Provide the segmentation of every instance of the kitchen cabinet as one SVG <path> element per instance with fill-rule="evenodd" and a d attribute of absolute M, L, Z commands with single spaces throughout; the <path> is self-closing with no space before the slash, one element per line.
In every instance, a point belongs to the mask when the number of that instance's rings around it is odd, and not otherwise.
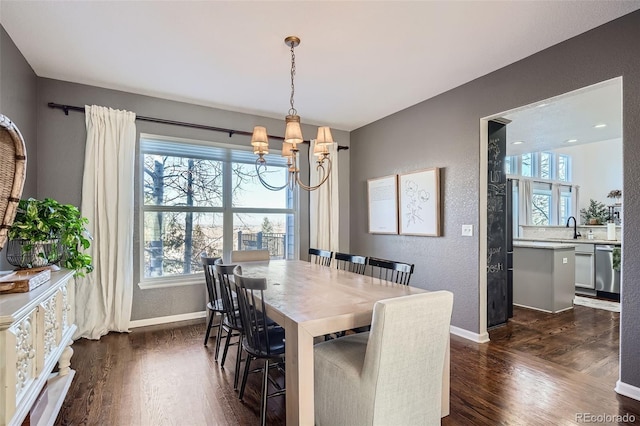
<path fill-rule="evenodd" d="M 595 290 L 594 277 L 594 268 L 595 264 L 594 251 L 594 244 L 580 243 L 575 243 L 575 263 L 576 267 L 575 274 L 575 286 L 580 288 Z"/>
<path fill-rule="evenodd" d="M 573 244 L 569 244 L 542 242 L 514 242 L 513 249 L 513 303 L 516 305 L 554 313 L 572 308 L 575 294 L 575 252 Z"/>
<path fill-rule="evenodd" d="M 0 425 L 20 425 L 24 422 L 32 425 L 53 424 L 75 373 L 70 367 L 72 337 L 76 329 L 74 323 L 74 304 L 73 271 L 63 270 L 52 273 L 50 281 L 29 292 L 0 295 L 0 356 L 3 360 L 3 364 L 0 368 Z M 57 363 L 58 371 L 52 374 Z"/>

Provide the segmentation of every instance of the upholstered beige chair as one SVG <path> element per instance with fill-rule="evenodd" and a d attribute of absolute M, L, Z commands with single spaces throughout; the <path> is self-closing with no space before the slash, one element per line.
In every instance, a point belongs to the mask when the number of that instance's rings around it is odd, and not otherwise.
<path fill-rule="evenodd" d="M 240 262 L 261 261 L 270 261 L 270 255 L 268 250 L 240 250 L 238 251 L 232 251 L 231 256 L 231 262 L 234 263 Z"/>
<path fill-rule="evenodd" d="M 454 295 L 446 290 L 383 300 L 375 304 L 370 332 L 351 335 L 315 345 L 315 422 L 316 426 L 363 425 L 440 425 L 443 372 L 446 350 L 449 340 L 449 329 Z"/>

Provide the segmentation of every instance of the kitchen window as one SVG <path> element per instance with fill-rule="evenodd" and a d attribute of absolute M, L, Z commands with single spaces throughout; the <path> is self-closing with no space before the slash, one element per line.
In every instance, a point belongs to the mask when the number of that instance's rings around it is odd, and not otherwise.
<path fill-rule="evenodd" d="M 141 287 L 151 287 L 191 280 L 194 275 L 201 273 L 200 255 L 205 252 L 209 257 L 222 256 L 229 259 L 231 250 L 268 249 L 272 257 L 293 259 L 297 243 L 297 225 L 296 193 L 288 189 L 272 192 L 261 185 L 256 175 L 255 158 L 251 151 L 234 146 L 148 135 L 142 135 L 140 139 L 140 180 L 142 184 L 140 200 L 140 243 Z M 287 173 L 287 161 L 278 155 L 268 155 L 267 180 L 275 182 L 285 182 Z"/>
<path fill-rule="evenodd" d="M 564 182 L 571 182 L 571 157 L 566 154 L 560 154 L 552 152 L 536 152 L 534 153 L 527 153 L 515 156 L 507 156 L 505 159 L 505 173 L 509 175 L 544 179 L 544 180 Z"/>
<path fill-rule="evenodd" d="M 519 193 L 517 183 L 513 187 L 513 196 L 514 202 L 512 206 L 514 231 L 514 235 L 519 235 L 519 225 L 549 226 L 564 225 L 569 217 L 577 215 L 574 209 L 574 200 L 577 188 L 571 185 L 571 156 L 564 154 L 543 151 L 545 152 L 527 153 L 516 156 L 508 156 L 505 160 L 505 171 L 510 179 L 517 181 L 524 179 L 531 181 L 530 192 L 524 195 Z M 518 198 L 527 197 L 529 201 L 523 198 L 522 202 L 529 204 L 531 209 L 529 223 L 518 223 L 525 221 L 519 214 L 519 205 Z"/>

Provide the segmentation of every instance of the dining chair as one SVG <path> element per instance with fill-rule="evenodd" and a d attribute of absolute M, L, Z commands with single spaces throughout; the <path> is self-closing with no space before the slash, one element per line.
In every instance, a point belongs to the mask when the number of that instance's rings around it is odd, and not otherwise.
<path fill-rule="evenodd" d="M 222 327 L 225 311 L 220 294 L 219 285 L 216 283 L 214 263 L 221 258 L 217 257 L 208 257 L 203 253 L 201 260 L 203 266 L 208 297 L 208 301 L 206 306 L 209 313 L 209 319 L 207 325 L 204 341 L 204 346 L 207 346 L 212 328 L 218 327 L 215 343 L 215 359 L 217 360 L 219 352 L 219 348 L 222 332 Z M 219 320 L 216 324 L 215 317 L 220 316 Z"/>
<path fill-rule="evenodd" d="M 317 249 L 313 248 L 309 248 L 310 261 L 314 261 L 316 265 L 317 264 L 324 266 L 329 266 L 331 262 L 333 252 L 326 250 Z"/>
<path fill-rule="evenodd" d="M 263 292 L 267 287 L 266 278 L 251 278 L 242 276 L 242 269 L 238 266 L 234 271 L 234 279 L 239 309 L 244 329 L 244 335 L 242 341 L 242 345 L 248 356 L 245 364 L 242 382 L 239 395 L 240 401 L 243 399 L 251 361 L 259 359 L 264 360 L 264 365 L 261 369 L 263 374 L 262 382 L 260 415 L 262 425 L 266 425 L 266 413 L 267 399 L 274 396 L 284 395 L 285 390 L 281 388 L 277 382 L 269 376 L 270 366 L 282 366 L 284 362 L 285 346 L 285 330 L 281 327 L 268 327 L 269 320 L 266 314 Z M 268 393 L 268 386 L 270 382 L 276 388 L 276 392 Z"/>
<path fill-rule="evenodd" d="M 231 279 L 234 268 L 238 265 L 232 264 L 223 264 L 220 262 L 215 264 L 215 269 L 220 287 L 223 305 L 226 312 L 224 317 L 223 326 L 227 332 L 222 358 L 220 365 L 223 369 L 229 346 L 237 344 L 236 367 L 234 374 L 234 389 L 237 389 L 238 385 L 240 371 L 242 350 L 241 340 L 244 334 L 244 327 L 239 312 L 237 297 L 234 291 L 235 287 Z M 232 337 L 238 337 L 237 342 L 231 343 Z"/>
<path fill-rule="evenodd" d="M 411 277 L 414 271 L 414 264 L 409 264 L 407 263 L 369 257 L 368 264 L 371 269 L 371 276 L 376 276 L 381 279 L 401 284 L 408 285 Z"/>
<path fill-rule="evenodd" d="M 374 304 L 371 332 L 351 335 L 314 345 L 315 424 L 319 426 L 330 425 L 439 425 L 441 417 L 442 383 L 449 337 L 450 323 L 454 295 L 446 290 L 382 300 Z"/>
<path fill-rule="evenodd" d="M 238 250 L 231 252 L 231 262 L 234 263 L 242 262 L 259 261 L 270 261 L 270 254 L 268 250 Z"/>
<path fill-rule="evenodd" d="M 363 256 L 356 255 L 336 252 L 334 256 L 335 264 L 337 269 L 346 270 L 358 274 L 364 274 L 366 268 L 367 262 L 367 257 Z"/>

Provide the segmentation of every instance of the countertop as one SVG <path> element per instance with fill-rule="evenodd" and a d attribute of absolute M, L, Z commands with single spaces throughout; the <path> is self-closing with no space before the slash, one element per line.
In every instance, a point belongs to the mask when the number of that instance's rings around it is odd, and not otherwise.
<path fill-rule="evenodd" d="M 514 246 L 517 241 L 524 242 L 547 242 L 551 243 L 572 244 L 601 244 L 616 245 L 621 246 L 621 240 L 604 240 L 596 239 L 590 240 L 586 238 L 570 239 L 548 238 L 541 237 L 543 238 L 514 238 Z"/>
<path fill-rule="evenodd" d="M 568 249 L 575 249 L 575 245 L 570 243 L 565 243 L 557 241 L 557 240 L 552 242 L 536 240 L 529 241 L 527 240 L 513 240 L 513 248 L 526 248 L 549 249 L 553 250 Z"/>

